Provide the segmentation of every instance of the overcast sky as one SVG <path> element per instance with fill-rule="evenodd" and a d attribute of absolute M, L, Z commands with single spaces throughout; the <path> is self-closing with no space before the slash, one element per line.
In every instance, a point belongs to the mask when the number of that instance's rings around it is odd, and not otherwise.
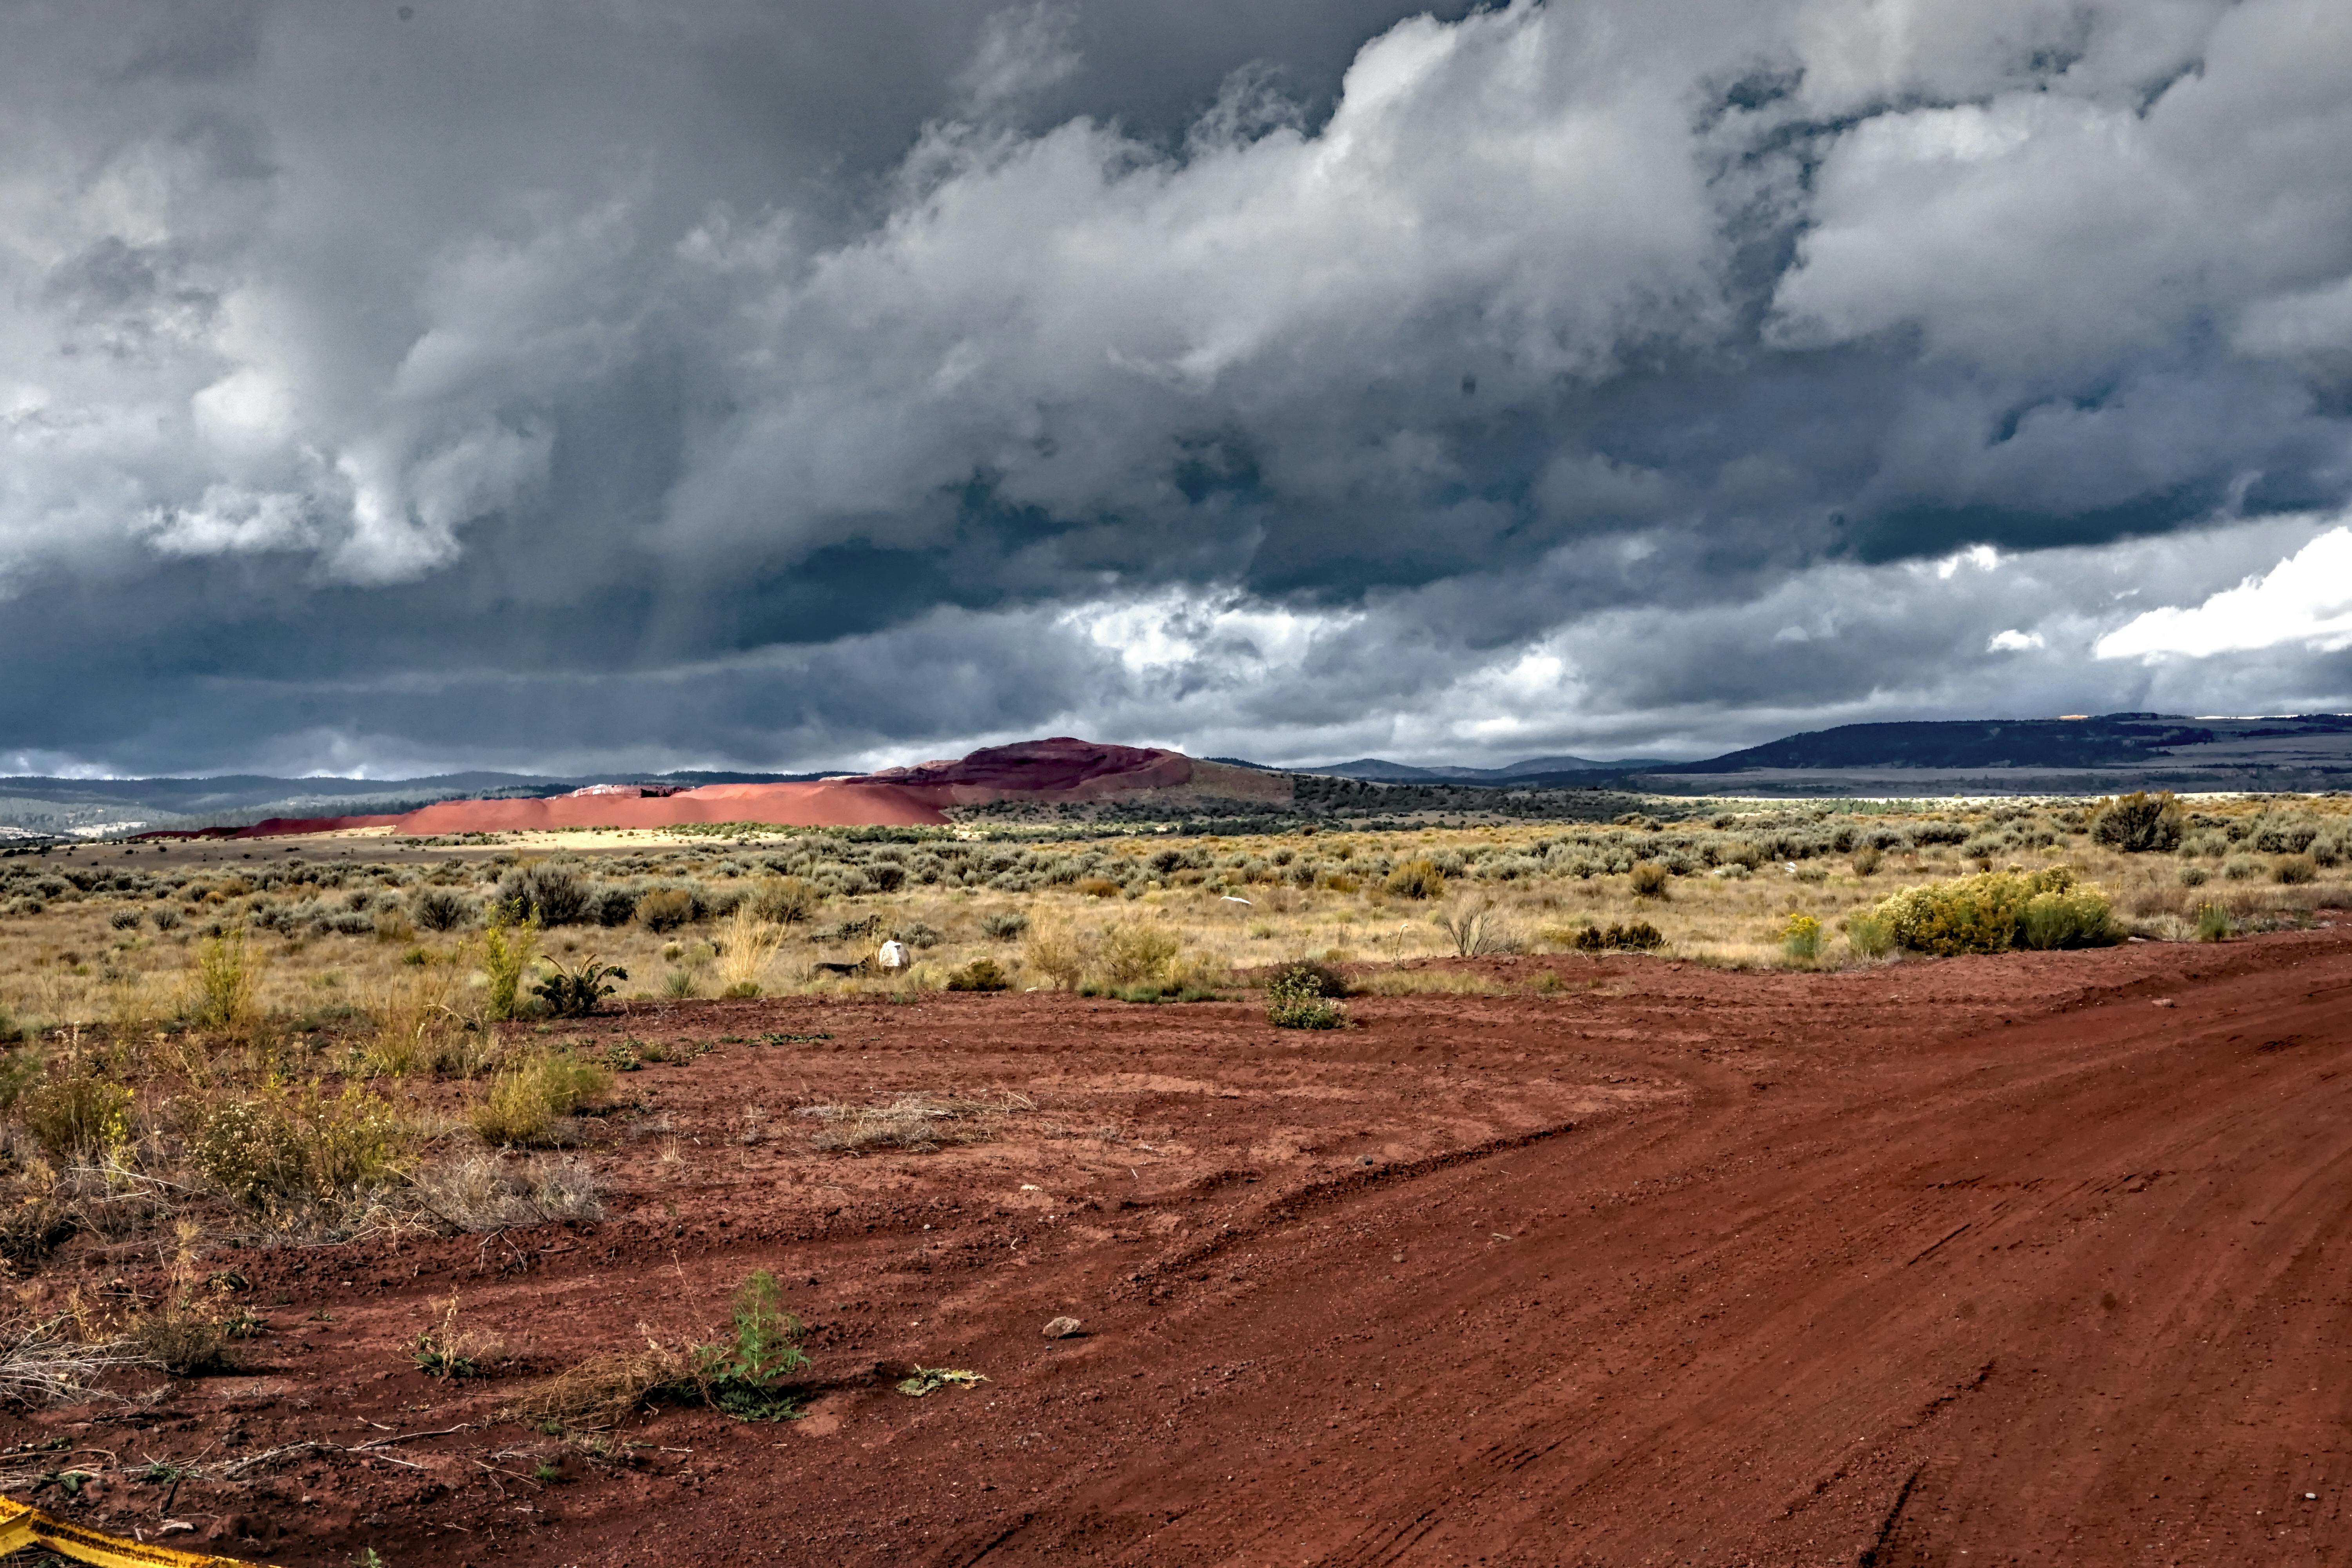
<path fill-rule="evenodd" d="M 1633 0 L 1417 12 L 1371 0 L 761 3 L 15 3 L 0 71 L 0 771 L 346 772 L 884 764 L 1053 732 L 1286 762 L 1706 754 L 1797 730 L 1874 718 L 2352 709 L 2352 8 L 2336 0 Z"/>

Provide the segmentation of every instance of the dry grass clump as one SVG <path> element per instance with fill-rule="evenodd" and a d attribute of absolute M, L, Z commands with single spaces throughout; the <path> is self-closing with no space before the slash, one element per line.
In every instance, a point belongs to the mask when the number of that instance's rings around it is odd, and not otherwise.
<path fill-rule="evenodd" d="M 495 1076 L 484 1096 L 467 1108 L 467 1120 L 484 1142 L 494 1147 L 549 1147 L 561 1141 L 564 1119 L 609 1092 L 614 1076 L 608 1068 L 564 1051 L 536 1054 Z"/>
<path fill-rule="evenodd" d="M 100 1075 L 95 1063 L 77 1063 L 63 1073 L 27 1088 L 19 1099 L 17 1111 L 33 1141 L 54 1159 L 88 1161 L 128 1143 L 133 1093 L 129 1088 Z"/>
<path fill-rule="evenodd" d="M 380 989 L 375 1008 L 376 1034 L 362 1054 L 362 1068 L 372 1074 L 399 1078 L 425 1072 L 451 1071 L 467 1077 L 481 1067 L 478 1048 L 467 1042 L 486 1037 L 478 1028 L 468 1033 L 457 1004 L 466 950 L 443 954 L 424 954 L 424 962 L 407 965 Z"/>
<path fill-rule="evenodd" d="M 806 1324 L 783 1308 L 782 1289 L 773 1273 L 761 1268 L 749 1275 L 731 1298 L 731 1331 L 717 1341 L 672 1347 L 646 1331 L 646 1349 L 598 1354 L 527 1390 L 500 1412 L 502 1417 L 530 1423 L 544 1430 L 612 1426 L 643 1405 L 662 1398 L 697 1400 L 737 1419 L 772 1421 L 790 1418 L 798 1413 L 799 1396 L 792 1380 L 810 1364 L 802 1346 Z"/>
<path fill-rule="evenodd" d="M 224 1096 L 200 1108 L 187 1151 L 189 1163 L 222 1193 L 242 1205 L 267 1211 L 301 1204 L 341 1203 L 388 1184 L 403 1169 L 416 1139 L 416 1128 L 390 1103 L 354 1082 L 331 1094 L 316 1083 L 297 1088 L 271 1082 L 247 1096 Z"/>
<path fill-rule="evenodd" d="M 134 1351 L 138 1360 L 177 1376 L 194 1376 L 228 1369 L 229 1326 L 216 1316 L 206 1313 L 191 1301 L 182 1300 L 135 1317 L 128 1324 L 121 1342 Z"/>
<path fill-rule="evenodd" d="M 137 1344 L 120 1336 L 90 1340 L 71 1313 L 42 1318 L 20 1318 L 0 1328 L 0 1403 L 33 1407 L 85 1401 L 100 1395 L 99 1382 L 108 1372 L 144 1363 L 148 1358 Z"/>
<path fill-rule="evenodd" d="M 256 1012 L 257 959 L 249 952 L 246 930 L 242 925 L 205 940 L 200 951 L 194 976 L 194 993 L 190 1008 L 194 1023 L 236 1034 L 249 1026 Z"/>
<path fill-rule="evenodd" d="M 1520 952 L 1524 944 L 1507 924 L 1493 899 L 1459 900 L 1444 908 L 1433 920 L 1445 935 L 1458 957 L 1475 957 Z"/>
<path fill-rule="evenodd" d="M 688 1349 L 662 1343 L 648 1334 L 645 1348 L 598 1353 L 524 1390 L 498 1412 L 499 1417 L 542 1429 L 562 1428 L 586 1430 L 614 1426 L 666 1391 L 694 1380 L 697 1359 Z"/>
<path fill-rule="evenodd" d="M 1034 1101 L 1009 1091 L 996 1100 L 911 1092 L 877 1105 L 822 1104 L 799 1108 L 794 1113 L 822 1123 L 811 1141 L 819 1151 L 854 1152 L 889 1148 L 916 1152 L 934 1152 L 944 1144 L 969 1144 L 989 1140 L 996 1118 L 1035 1110 Z"/>
<path fill-rule="evenodd" d="M 1095 960 L 1095 943 L 1066 921 L 1039 922 L 1030 929 L 1022 952 L 1022 966 L 1026 972 L 1042 977 L 1053 990 L 1075 990 Z"/>
<path fill-rule="evenodd" d="M 755 996 L 760 994 L 766 974 L 787 933 L 783 925 L 759 917 L 751 901 L 739 907 L 721 926 L 718 948 L 718 967 L 722 996 Z"/>
<path fill-rule="evenodd" d="M 448 1228 L 460 1232 L 489 1231 L 569 1220 L 603 1218 L 604 1179 L 578 1160 L 533 1157 L 512 1162 L 487 1150 L 471 1152 L 410 1173 L 407 1184 L 416 1204 Z"/>
<path fill-rule="evenodd" d="M 1475 995 L 1501 995 L 1513 994 L 1511 985 L 1482 973 L 1435 966 L 1421 967 L 1399 967 L 1375 969 L 1354 977 L 1349 989 L 1359 995 L 1402 996 L 1434 994 Z"/>

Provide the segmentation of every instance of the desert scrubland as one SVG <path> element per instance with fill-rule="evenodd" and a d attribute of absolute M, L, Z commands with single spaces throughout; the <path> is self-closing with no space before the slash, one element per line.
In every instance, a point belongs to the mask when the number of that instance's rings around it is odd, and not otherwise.
<path fill-rule="evenodd" d="M 2312 1184 L 2352 1153 L 2341 1068 L 2352 812 L 2334 797 L 1950 803 L 1661 802 L 1606 823 L 1307 824 L 1240 836 L 1117 820 L 791 832 L 734 823 L 627 836 L 139 841 L 0 856 L 0 1247 L 14 1291 L 0 1380 L 11 1485 L 92 1524 L 275 1560 L 730 1562 L 790 1546 L 827 1561 L 970 1561 L 1089 1549 L 1109 1559 L 1639 1561 L 1673 1544 L 1787 1562 L 2040 1542 L 2062 1559 L 2091 1529 L 2245 1546 L 2319 1523 L 2344 1465 L 2340 1392 L 2305 1363 L 2342 1314 L 2342 1207 Z"/>

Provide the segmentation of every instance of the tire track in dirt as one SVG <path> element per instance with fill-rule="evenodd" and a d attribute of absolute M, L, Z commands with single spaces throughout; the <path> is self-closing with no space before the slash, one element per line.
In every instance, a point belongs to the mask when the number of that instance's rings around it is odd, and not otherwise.
<path fill-rule="evenodd" d="M 1791 1562 L 1877 1546 L 1879 1562 L 1944 1560 L 1951 1542 L 1974 1538 L 1980 1552 L 2016 1545 L 2020 1516 L 2068 1521 L 2058 1546 L 2078 1550 L 2101 1519 L 2122 1536 L 2158 1530 L 2138 1498 L 2101 1440 L 2126 1419 L 2089 1405 L 2083 1375 L 2131 1386 L 2136 1423 L 2168 1406 L 2190 1439 L 2212 1414 L 2175 1394 L 2189 1337 L 2224 1343 L 2221 1385 L 2236 1388 L 2249 1369 L 2228 1346 L 2242 1316 L 2275 1290 L 2270 1278 L 2343 1240 L 2352 1105 L 2274 1083 L 2263 1067 L 2212 1093 L 2210 1058 L 2242 1074 L 2246 1052 L 2151 1026 L 2144 1000 L 2126 996 L 2073 1009 L 2062 1026 L 2012 1036 L 1994 1062 L 1974 1039 L 1953 1047 L 1937 1075 L 1832 1110 L 1803 1105 L 1731 1136 L 1759 1150 L 1799 1129 L 1829 1145 L 1949 1154 L 1956 1132 L 1972 1167 L 2034 1172 L 1989 1194 L 1981 1174 L 1877 1205 L 1872 1228 L 1776 1255 L 1739 1236 L 1794 1209 L 1861 1205 L 1864 1169 L 1787 1171 L 1711 1241 L 1657 1255 L 1659 1238 L 1703 1235 L 1709 1222 L 1653 1163 L 1675 1142 L 1726 1139 L 1706 1112 L 1654 1111 L 1642 1120 L 1654 1136 L 1610 1153 L 1557 1143 L 1514 1162 L 1578 1161 L 1519 1173 L 1522 1200 L 1538 1207 L 1615 1174 L 1660 1184 L 1639 1234 L 1518 1248 L 1502 1279 L 1416 1280 L 1412 1297 L 1490 1306 L 1532 1272 L 1626 1279 L 1643 1256 L 1675 1270 L 1676 1289 L 1639 1291 L 1647 1333 L 1600 1306 L 1564 1312 L 1548 1327 L 1558 1348 L 1652 1341 L 1642 1394 L 1658 1412 L 1609 1420 L 1594 1411 L 1617 1369 L 1573 1370 L 1517 1393 L 1464 1364 L 1402 1392 L 1365 1424 L 1390 1428 L 1467 1405 L 1512 1435 L 1447 1465 L 1444 1447 L 1405 1444 L 1433 1461 L 1425 1479 L 1371 1465 L 1360 1485 L 1323 1480 L 1312 1519 L 1286 1524 L 1295 1493 L 1246 1486 L 1152 1532 L 1151 1561 L 1296 1560 L 1336 1563 L 1579 1561 L 1569 1542 L 1598 1562 L 1681 1561 L 1706 1543 Z M 1440 1313 L 1327 1275 L 1314 1290 L 1344 1293 L 1387 1331 L 1354 1356 L 1381 1365 L 1437 1336 Z M 2217 982 L 2220 1017 L 2299 1028 L 2336 1063 L 2352 1041 L 2310 1007 L 2264 1002 L 2260 976 Z M 1716 1293 L 1779 1302 L 1741 1331 L 1661 1337 L 1657 1314 L 1693 1305 L 1692 1279 Z M 1218 1494 L 1211 1452 L 1071 1500 L 1091 1509 L 1160 1490 Z M 2216 1455 L 2242 1493 L 2260 1483 L 2283 1503 L 2288 1468 L 2273 1447 Z M 2277 1543 L 2223 1509 L 2223 1481 L 2177 1539 Z M 2214 1229 L 2248 1210 L 2288 1242 L 2254 1268 Z M 2261 1162 L 2221 1156 L 2277 1137 L 2282 1088 L 2294 1092 L 2294 1149 Z M 2116 1226 L 2113 1205 L 2156 1189 L 2177 1194 L 2162 1223 Z M 2170 1278 L 2179 1302 L 2127 1307 L 2100 1279 L 2161 1293 Z M 1782 1458 L 1794 1436 L 1835 1463 L 1808 1477 Z M 2124 1337 L 2098 1321 L 2119 1311 L 2173 1320 Z M 1265 1321 L 1294 1324 L 1312 1310 L 1306 1300 L 1258 1302 Z M 1778 1521 L 1755 1517 L 1758 1481 L 1789 1498 Z M 2040 1457 L 2018 1473 L 2019 1426 L 2041 1432 Z M 2334 1279 L 2305 1287 L 2298 1303 L 2347 1300 Z M 1042 1513 L 998 1551 L 1048 1539 Z M 1870 1280 L 1908 1269 L 1901 1302 Z M 2061 1379 L 2043 1365 L 2060 1350 L 2083 1366 Z M 1374 1514 L 1334 1542 L 1333 1515 Z M 1893 1515 L 1885 1500 L 1908 1484 L 1916 1494 Z"/>

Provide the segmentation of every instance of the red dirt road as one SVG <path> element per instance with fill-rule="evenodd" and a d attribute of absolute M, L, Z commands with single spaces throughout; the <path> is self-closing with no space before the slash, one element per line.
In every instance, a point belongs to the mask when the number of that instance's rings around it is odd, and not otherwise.
<path fill-rule="evenodd" d="M 649 1039 L 824 1033 L 826 1041 L 743 1045 L 623 1079 L 646 1109 L 605 1132 L 614 1216 L 593 1227 L 239 1259 L 271 1324 L 251 1368 L 74 1428 L 88 1412 L 6 1424 L 12 1443 L 62 1429 L 122 1457 L 254 1453 L 307 1437 L 340 1447 L 184 1490 L 178 1506 L 222 1544 L 284 1563 L 339 1563 L 370 1542 L 393 1563 L 2340 1563 L 2352 1549 L 2352 928 L 2228 944 L 1949 961 L 1836 976 L 1730 975 L 1656 961 L 1518 960 L 1490 966 L 1520 983 L 1556 969 L 1567 988 L 1549 994 L 1360 1001 L 1344 1034 L 1277 1034 L 1239 1004 L 1146 1008 L 1048 996 L 694 1005 L 608 1023 Z M 807 1420 L 769 1427 L 673 1409 L 633 1426 L 628 1464 L 589 1459 L 487 1415 L 523 1377 L 631 1341 L 637 1321 L 680 1329 L 716 1321 L 733 1281 L 765 1265 L 811 1319 L 818 1387 Z M 822 1155 L 792 1106 L 940 1087 L 1022 1089 L 1039 1102 L 989 1142 L 923 1155 Z M 504 1377 L 443 1384 L 404 1369 L 404 1347 L 450 1287 L 520 1358 Z M 908 1399 L 874 1371 L 908 1362 L 979 1369 L 989 1383 Z M 119 1483 L 79 1507 L 92 1523 L 153 1522 L 153 1499 Z M 737 1142 L 747 1105 L 772 1110 L 773 1135 Z M 1082 1319 L 1083 1338 L 1040 1337 L 1057 1313 Z"/>

